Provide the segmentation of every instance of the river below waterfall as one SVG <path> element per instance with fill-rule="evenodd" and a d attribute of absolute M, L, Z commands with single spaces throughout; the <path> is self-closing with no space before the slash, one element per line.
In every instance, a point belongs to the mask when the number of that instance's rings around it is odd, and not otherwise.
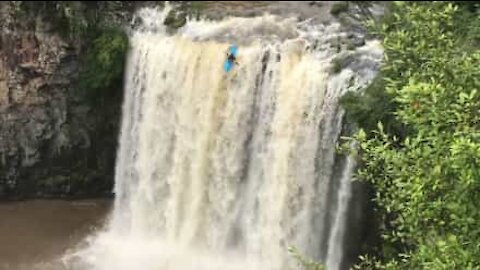
<path fill-rule="evenodd" d="M 61 256 L 69 249 L 76 245 L 85 236 L 100 228 L 111 206 L 111 200 L 77 200 L 73 201 L 55 200 L 30 200 L 32 201 L 0 202 L 0 270 L 57 270 L 64 269 L 60 260 Z"/>

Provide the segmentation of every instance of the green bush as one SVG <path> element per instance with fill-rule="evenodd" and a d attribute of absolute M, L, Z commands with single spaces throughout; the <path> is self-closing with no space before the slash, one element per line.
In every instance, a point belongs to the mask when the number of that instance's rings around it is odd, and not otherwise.
<path fill-rule="evenodd" d="M 301 269 L 308 270 L 325 270 L 324 266 L 320 263 L 313 260 L 309 258 L 304 257 L 298 250 L 297 248 L 293 247 L 289 247 L 289 252 L 295 259 L 298 263 L 301 268 Z"/>
<path fill-rule="evenodd" d="M 351 123 L 355 123 L 358 127 L 366 131 L 371 136 L 370 132 L 375 130 L 379 122 L 383 124 L 385 129 L 391 134 L 394 134 L 399 137 L 402 137 L 406 135 L 408 129 L 397 120 L 395 116 L 396 103 L 393 98 L 393 95 L 386 92 L 384 78 L 383 74 L 379 74 L 372 82 L 362 93 L 352 92 L 348 92 L 340 98 L 340 105 L 345 109 L 347 121 Z"/>
<path fill-rule="evenodd" d="M 408 130 L 402 138 L 381 124 L 368 136 L 362 129 L 353 139 L 359 141 L 362 167 L 357 174 L 357 179 L 371 183 L 375 189 L 374 201 L 381 218 L 382 241 L 378 254 L 364 258 L 357 268 L 362 269 L 477 269 L 480 265 L 480 217 L 478 196 L 480 189 L 480 116 L 478 112 L 480 105 L 480 52 L 468 43 L 463 30 L 479 23 L 479 17 L 468 22 L 458 19 L 470 14 L 448 2 L 397 2 L 387 24 L 380 28 L 386 57 L 386 61 L 381 73 L 383 86 L 364 97 L 367 104 L 354 104 L 354 97 L 345 96 L 343 103 L 350 111 L 350 115 L 369 128 L 373 125 L 377 111 L 371 107 L 382 106 L 382 102 L 393 104 L 392 108 L 385 109 Z M 385 125 L 389 119 L 381 120 Z"/>
<path fill-rule="evenodd" d="M 90 98 L 96 99 L 104 97 L 107 94 L 112 94 L 112 91 L 117 92 L 121 92 L 123 81 L 123 75 L 126 55 L 128 48 L 128 36 L 120 29 L 111 28 L 101 31 L 97 38 L 95 38 L 91 45 L 87 50 L 85 59 L 82 64 L 79 80 L 80 89 L 84 90 Z"/>

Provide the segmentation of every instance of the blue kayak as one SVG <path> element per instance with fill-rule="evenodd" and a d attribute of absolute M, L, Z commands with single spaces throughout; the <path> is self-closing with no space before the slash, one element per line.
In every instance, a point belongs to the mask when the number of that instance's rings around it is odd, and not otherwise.
<path fill-rule="evenodd" d="M 232 61 L 226 60 L 224 63 L 224 69 L 227 73 L 228 72 L 233 68 L 234 64 Z"/>
<path fill-rule="evenodd" d="M 234 62 L 229 60 L 230 59 L 226 59 L 224 63 L 224 69 L 227 73 L 228 72 L 234 67 Z M 230 54 L 236 57 L 238 52 L 238 47 L 235 45 L 233 45 L 229 47 L 229 54 Z"/>

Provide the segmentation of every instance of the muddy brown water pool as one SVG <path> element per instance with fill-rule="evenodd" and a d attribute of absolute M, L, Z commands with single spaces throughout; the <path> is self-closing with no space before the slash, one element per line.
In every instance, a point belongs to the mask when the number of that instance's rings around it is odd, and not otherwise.
<path fill-rule="evenodd" d="M 104 225 L 114 201 L 106 199 L 97 200 L 78 200 L 74 201 L 56 200 L 37 200 L 10 202 L 0 202 L 0 270 L 51 270 L 64 269 L 59 260 L 65 252 L 79 243 L 89 234 L 99 229 Z"/>

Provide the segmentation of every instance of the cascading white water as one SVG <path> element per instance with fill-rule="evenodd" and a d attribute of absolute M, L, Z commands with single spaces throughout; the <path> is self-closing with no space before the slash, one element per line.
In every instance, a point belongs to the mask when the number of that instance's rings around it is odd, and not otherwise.
<path fill-rule="evenodd" d="M 346 164 L 341 176 L 340 181 L 340 187 L 338 193 L 338 201 L 337 208 L 332 229 L 330 236 L 326 263 L 327 269 L 339 269 L 340 266 L 343 253 L 342 247 L 345 230 L 345 220 L 347 216 L 347 209 L 351 195 L 351 179 L 353 171 L 356 165 L 355 159 L 350 155 L 346 160 Z"/>
<path fill-rule="evenodd" d="M 348 182 L 354 166 L 350 159 L 346 162 L 340 186 L 334 184 L 335 147 L 342 128 L 343 111 L 338 107 L 338 99 L 345 91 L 362 88 L 376 73 L 368 65 L 355 71 L 347 69 L 336 75 L 330 75 L 331 61 L 337 54 L 327 41 L 341 34 L 337 25 L 317 26 L 268 15 L 255 18 L 229 18 L 219 22 L 190 21 L 175 34 L 168 34 L 162 23 L 169 9 L 162 12 L 150 9 L 140 11 L 142 26 L 132 34 L 126 79 L 122 129 L 116 169 L 115 207 L 107 230 L 93 237 L 88 247 L 68 256 L 67 260 L 72 269 L 118 270 L 129 269 L 159 270 L 222 269 L 290 269 L 294 265 L 287 251 L 289 246 L 295 246 L 306 256 L 327 262 L 329 269 L 339 269 L 342 256 L 343 230 L 350 189 Z M 226 49 L 231 42 L 240 45 L 238 64 L 228 75 L 223 70 Z M 378 61 L 382 53 L 374 41 L 357 50 L 359 56 Z"/>

